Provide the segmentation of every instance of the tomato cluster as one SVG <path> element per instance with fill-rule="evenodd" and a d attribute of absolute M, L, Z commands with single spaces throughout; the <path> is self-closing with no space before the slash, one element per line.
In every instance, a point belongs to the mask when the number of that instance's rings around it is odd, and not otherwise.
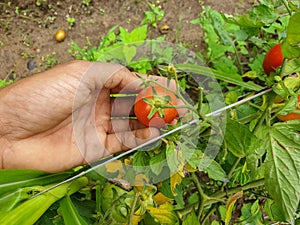
<path fill-rule="evenodd" d="M 155 85 L 157 86 L 150 86 L 141 91 L 136 98 L 134 108 L 134 112 L 137 118 L 142 124 L 146 126 L 150 126 L 160 128 L 164 127 L 167 124 L 171 124 L 178 115 L 177 111 L 175 107 L 177 104 L 177 99 L 173 92 L 170 91 L 165 88 Z"/>
<path fill-rule="evenodd" d="M 284 60 L 284 59 L 281 48 L 282 45 L 279 43 L 272 47 L 267 53 L 264 59 L 263 64 L 263 68 L 265 72 L 265 73 L 269 74 L 272 72 L 276 72 L 276 69 L 281 66 Z M 300 120 L 300 114 L 292 112 L 285 115 L 279 115 L 278 118 L 283 121 L 296 120 Z M 300 95 L 298 95 L 298 102 L 300 105 Z M 299 107 L 295 108 L 298 109 L 299 109 Z"/>

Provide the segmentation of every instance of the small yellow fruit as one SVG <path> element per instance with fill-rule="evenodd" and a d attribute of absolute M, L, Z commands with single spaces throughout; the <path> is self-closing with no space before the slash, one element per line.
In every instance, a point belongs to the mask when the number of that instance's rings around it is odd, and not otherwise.
<path fill-rule="evenodd" d="M 56 31 L 55 38 L 57 42 L 61 42 L 64 41 L 65 37 L 66 39 L 66 32 L 63 30 L 59 29 L 57 32 Z"/>

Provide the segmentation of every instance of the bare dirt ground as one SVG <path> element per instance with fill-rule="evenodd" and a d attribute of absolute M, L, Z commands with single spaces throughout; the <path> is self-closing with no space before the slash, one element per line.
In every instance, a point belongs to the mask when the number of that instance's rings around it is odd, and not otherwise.
<path fill-rule="evenodd" d="M 44 70 L 53 66 L 74 59 L 68 51 L 72 40 L 82 48 L 89 43 L 93 46 L 98 46 L 102 39 L 109 29 L 116 25 L 122 26 L 129 31 L 140 25 L 145 15 L 144 12 L 150 9 L 146 1 L 140 0 L 68 0 L 64 1 L 52 0 L 38 0 L 16 1 L 0 0 L 0 79 L 18 79 Z M 169 29 L 164 35 L 166 40 L 172 42 L 180 42 L 189 45 L 192 50 L 199 50 L 203 41 L 201 30 L 198 25 L 192 25 L 190 21 L 197 18 L 202 10 L 202 6 L 210 6 L 214 9 L 230 14 L 247 10 L 252 5 L 255 0 L 188 0 L 184 1 L 180 0 L 162 0 L 151 2 L 160 5 L 165 14 L 164 18 L 159 22 L 157 28 L 150 27 L 149 38 L 153 38 L 162 35 L 159 28 L 164 25 L 168 25 Z M 55 40 L 54 35 L 58 29 L 63 29 L 67 32 L 67 36 L 64 41 L 59 43 Z M 67 18 L 75 19 L 74 23 L 68 22 Z"/>

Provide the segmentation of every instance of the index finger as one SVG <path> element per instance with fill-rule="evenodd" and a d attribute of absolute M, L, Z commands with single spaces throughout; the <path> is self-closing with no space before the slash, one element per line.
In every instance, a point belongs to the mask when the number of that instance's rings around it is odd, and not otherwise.
<path fill-rule="evenodd" d="M 140 91 L 142 89 L 141 85 L 143 81 L 143 79 L 148 79 L 156 81 L 164 86 L 168 87 L 169 88 L 174 91 L 176 90 L 176 85 L 174 80 L 169 80 L 165 77 L 152 75 L 139 74 L 134 72 L 130 72 L 126 67 L 123 67 L 115 73 L 108 79 L 104 85 L 104 87 L 110 89 L 112 94 L 123 93 L 136 93 Z"/>

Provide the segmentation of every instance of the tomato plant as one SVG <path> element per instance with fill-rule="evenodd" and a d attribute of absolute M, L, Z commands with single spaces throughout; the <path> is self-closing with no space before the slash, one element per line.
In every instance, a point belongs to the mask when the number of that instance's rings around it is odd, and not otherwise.
<path fill-rule="evenodd" d="M 263 68 L 266 73 L 269 74 L 272 72 L 276 72 L 276 68 L 277 68 L 282 65 L 283 61 L 284 61 L 284 57 L 283 57 L 281 48 L 281 44 L 279 43 L 272 47 L 267 53 L 264 59 L 263 64 Z"/>
<path fill-rule="evenodd" d="M 161 132 L 165 133 L 195 118 L 200 118 L 197 124 L 161 138 L 159 143 L 121 158 L 87 174 L 88 180 L 85 186 L 75 193 L 57 188 L 47 194 L 41 195 L 42 199 L 56 201 L 46 212 L 39 204 L 31 204 L 30 195 L 44 189 L 43 185 L 64 181 L 68 177 L 76 175 L 90 166 L 85 166 L 59 174 L 51 175 L 38 172 L 18 170 L 0 170 L 0 215 L 2 224 L 21 224 L 15 217 L 20 217 L 17 212 L 23 212 L 21 219 L 33 221 L 32 211 L 39 215 L 43 214 L 35 224 L 68 224 L 77 224 L 126 224 L 138 225 L 149 224 L 195 225 L 242 224 L 298 224 L 300 219 L 299 197 L 300 183 L 300 145 L 300 125 L 299 114 L 292 112 L 295 108 L 295 102 L 300 102 L 300 29 L 300 4 L 295 1 L 259 1 L 245 14 L 229 15 L 213 10 L 208 6 L 204 7 L 199 17 L 191 22 L 201 26 L 206 48 L 201 52 L 177 58 L 182 52 L 163 42 L 150 40 L 140 49 L 140 42 L 147 41 L 147 31 L 152 28 L 144 25 L 129 31 L 121 27 L 115 34 L 116 27 L 112 28 L 98 46 L 89 46 L 81 48 L 73 43 L 70 48 L 77 59 L 122 63 L 135 73 L 156 74 L 175 80 L 176 92 L 158 86 L 156 81 L 144 81 L 145 87 L 136 98 L 134 112 L 140 122 L 147 126 L 162 127 L 169 123 Z M 220 93 L 216 92 L 216 83 L 208 82 L 211 76 L 217 79 L 225 96 L 225 104 L 229 105 L 266 88 L 271 91 L 262 96 L 231 108 L 222 115 L 226 128 L 219 122 L 218 117 L 208 116 L 213 110 L 211 102 L 217 103 L 217 108 L 222 108 Z M 283 64 L 282 51 L 288 60 L 278 76 L 266 76 Z M 183 105 L 177 103 L 181 101 L 188 110 L 183 118 L 176 110 Z M 285 115 L 280 119 L 293 121 L 282 122 L 277 119 L 278 114 Z M 200 65 L 198 59 L 206 62 L 207 66 Z M 55 198 L 73 194 L 60 200 Z M 269 50 L 269 46 L 282 42 Z M 176 90 L 186 90 L 185 94 Z M 185 99 L 188 94 L 189 102 Z M 32 210 L 25 210 L 26 206 Z"/>
<path fill-rule="evenodd" d="M 177 111 L 175 107 L 177 104 L 177 99 L 175 95 L 170 91 L 165 88 L 155 85 L 157 86 L 150 86 L 141 91 L 136 98 L 136 101 L 134 107 L 134 112 L 137 118 L 143 125 L 147 126 L 151 126 L 159 128 L 163 127 L 167 124 L 171 123 L 178 115 Z"/>

